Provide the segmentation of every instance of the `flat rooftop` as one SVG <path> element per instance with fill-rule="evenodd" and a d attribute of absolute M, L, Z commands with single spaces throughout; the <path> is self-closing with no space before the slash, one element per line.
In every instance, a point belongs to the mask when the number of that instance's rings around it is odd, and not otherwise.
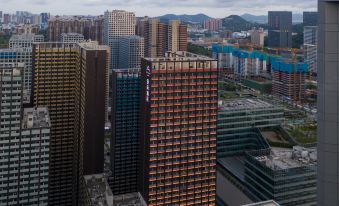
<path fill-rule="evenodd" d="M 19 35 L 12 35 L 10 39 L 10 41 L 19 40 L 29 40 L 33 41 L 38 38 L 42 38 L 43 40 L 44 36 L 43 35 L 29 34 L 21 34 Z"/>
<path fill-rule="evenodd" d="M 109 50 L 109 47 L 105 45 L 98 45 L 100 44 L 96 41 L 84 41 L 76 44 L 80 45 L 79 46 L 87 50 Z"/>
<path fill-rule="evenodd" d="M 279 204 L 272 200 L 268 200 L 270 201 L 267 201 L 255 203 L 243 205 L 244 206 L 280 206 Z"/>
<path fill-rule="evenodd" d="M 218 163 L 225 169 L 229 172 L 233 174 L 239 180 L 243 182 L 245 181 L 245 166 L 244 161 L 245 163 L 245 157 L 243 156 L 234 156 L 230 157 L 218 158 Z"/>
<path fill-rule="evenodd" d="M 64 37 L 70 37 L 68 36 L 75 37 L 85 37 L 81 34 L 77 33 L 62 33 L 61 36 Z"/>
<path fill-rule="evenodd" d="M 85 186 L 90 199 L 92 205 L 105 206 L 113 206 L 113 194 L 110 188 L 104 175 L 105 174 L 95 174 L 93 175 L 88 175 L 84 176 L 85 182 Z"/>
<path fill-rule="evenodd" d="M 49 114 L 48 109 L 45 107 L 39 107 L 37 108 L 25 108 L 23 112 L 23 116 L 22 127 L 25 129 L 50 127 L 51 126 Z"/>
<path fill-rule="evenodd" d="M 274 108 L 275 106 L 269 103 L 259 99 L 249 98 L 244 98 L 242 99 L 234 99 L 230 101 L 219 101 L 219 108 L 221 111 L 225 111 L 244 110 L 264 109 L 266 108 Z"/>
<path fill-rule="evenodd" d="M 165 55 L 165 57 L 149 58 L 144 58 L 147 60 L 153 62 L 157 62 L 174 61 L 193 61 L 202 60 L 209 61 L 213 61 L 217 62 L 218 61 L 209 57 L 192 53 L 184 51 L 178 51 L 176 52 L 167 52 Z"/>
<path fill-rule="evenodd" d="M 267 167 L 273 170 L 282 170 L 296 168 L 305 166 L 316 165 L 317 163 L 317 152 L 316 148 L 306 148 L 299 146 L 294 146 L 292 150 L 284 149 L 272 148 L 270 154 L 268 155 L 256 156 L 255 159 L 263 164 Z"/>
<path fill-rule="evenodd" d="M 135 193 L 131 193 L 119 195 L 114 196 L 113 206 L 147 206 L 146 202 L 145 202 L 140 193 L 136 192 Z"/>

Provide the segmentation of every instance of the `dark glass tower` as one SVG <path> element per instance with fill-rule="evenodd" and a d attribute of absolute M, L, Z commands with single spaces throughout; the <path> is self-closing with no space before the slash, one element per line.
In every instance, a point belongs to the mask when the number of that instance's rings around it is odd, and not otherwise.
<path fill-rule="evenodd" d="M 113 71 L 113 82 L 112 89 L 113 87 L 112 106 L 112 128 L 111 151 L 111 167 L 113 175 L 111 182 L 112 190 L 114 195 L 137 192 L 139 157 L 139 127 L 140 105 L 140 74 L 139 76 L 140 69 L 126 69 L 124 70 L 117 70 Z"/>
<path fill-rule="evenodd" d="M 269 27 L 268 34 L 268 46 L 270 47 L 287 48 L 291 48 L 292 46 L 292 12 L 284 11 L 269 11 L 268 14 L 268 23 Z"/>

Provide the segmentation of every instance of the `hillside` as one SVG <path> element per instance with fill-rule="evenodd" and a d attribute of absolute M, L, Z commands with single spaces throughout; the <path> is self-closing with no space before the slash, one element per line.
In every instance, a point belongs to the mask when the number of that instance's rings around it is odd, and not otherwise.
<path fill-rule="evenodd" d="M 165 15 L 157 17 L 160 19 L 167 20 L 179 20 L 183 22 L 197 22 L 202 23 L 206 20 L 212 18 L 204 14 L 188 15 L 185 14 L 183 15 L 167 14 Z"/>
<path fill-rule="evenodd" d="M 256 23 L 260 23 L 264 24 L 268 22 L 268 17 L 267 15 L 263 15 L 255 16 L 257 15 L 247 14 L 247 13 L 240 16 L 247 21 L 254 23 L 254 22 Z"/>
<path fill-rule="evenodd" d="M 223 19 L 223 25 L 225 28 L 234 32 L 238 32 L 246 30 L 250 30 L 250 29 L 257 24 L 253 23 L 247 21 L 241 17 L 237 15 L 232 15 Z"/>

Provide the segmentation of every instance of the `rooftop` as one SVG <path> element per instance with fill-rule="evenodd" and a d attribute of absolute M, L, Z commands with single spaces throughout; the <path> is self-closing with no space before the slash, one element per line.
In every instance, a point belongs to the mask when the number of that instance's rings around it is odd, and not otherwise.
<path fill-rule="evenodd" d="M 113 194 L 110 188 L 104 175 L 105 174 L 96 174 L 94 175 L 88 175 L 84 176 L 85 182 L 85 186 L 89 195 L 92 205 L 109 206 L 113 206 Z"/>
<path fill-rule="evenodd" d="M 173 61 L 186 61 L 193 60 L 191 61 L 201 60 L 218 61 L 209 57 L 192 53 L 184 51 L 170 52 L 170 51 L 166 53 L 165 57 L 151 58 L 145 58 L 146 60 L 154 62 Z"/>
<path fill-rule="evenodd" d="M 242 206 L 279 206 L 279 204 L 272 200 L 268 200 L 270 201 L 267 201 L 255 203 L 244 205 Z"/>
<path fill-rule="evenodd" d="M 78 33 L 62 33 L 61 35 L 62 37 L 67 36 L 73 36 L 76 37 L 74 36 L 79 37 L 83 37 L 83 35 Z"/>
<path fill-rule="evenodd" d="M 312 165 L 316 165 L 317 163 L 317 152 L 316 148 L 306 148 L 299 146 L 294 146 L 292 150 L 287 150 L 283 149 L 273 148 L 272 149 L 269 155 L 260 155 L 255 157 L 255 159 L 270 168 L 274 170 L 282 170 L 301 167 L 306 166 Z"/>
<path fill-rule="evenodd" d="M 19 35 L 12 35 L 10 39 L 10 41 L 19 40 L 29 40 L 33 41 L 38 38 L 44 38 L 44 36 L 43 35 L 27 34 L 23 34 Z"/>
<path fill-rule="evenodd" d="M 51 126 L 48 109 L 45 107 L 39 107 L 37 108 L 25 108 L 23 113 L 23 117 L 22 126 L 24 129 L 36 128 L 49 127 Z"/>
<path fill-rule="evenodd" d="M 249 98 L 244 98 L 242 99 L 234 99 L 230 101 L 219 101 L 219 107 L 221 110 L 222 111 L 226 111 L 245 110 L 264 109 L 269 108 L 274 108 L 275 106 L 267 102 L 263 101 L 259 99 Z"/>
<path fill-rule="evenodd" d="M 147 206 L 146 202 L 145 202 L 140 193 L 128 193 L 130 194 L 126 194 L 114 196 L 114 200 L 113 205 L 116 206 Z"/>
<path fill-rule="evenodd" d="M 76 44 L 83 48 L 87 50 L 109 50 L 109 47 L 105 45 L 98 45 L 100 44 L 96 41 L 84 41 Z"/>

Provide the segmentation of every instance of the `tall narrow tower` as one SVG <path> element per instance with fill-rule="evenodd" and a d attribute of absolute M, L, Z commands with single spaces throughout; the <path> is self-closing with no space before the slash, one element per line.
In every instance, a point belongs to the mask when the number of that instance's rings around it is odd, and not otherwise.
<path fill-rule="evenodd" d="M 339 103 L 339 46 L 339 0 L 319 0 L 318 5 L 319 15 L 318 19 L 319 27 L 318 50 L 318 183 L 317 187 L 318 191 L 318 200 L 317 205 L 322 206 L 334 206 L 339 205 L 339 111 L 338 107 Z"/>

